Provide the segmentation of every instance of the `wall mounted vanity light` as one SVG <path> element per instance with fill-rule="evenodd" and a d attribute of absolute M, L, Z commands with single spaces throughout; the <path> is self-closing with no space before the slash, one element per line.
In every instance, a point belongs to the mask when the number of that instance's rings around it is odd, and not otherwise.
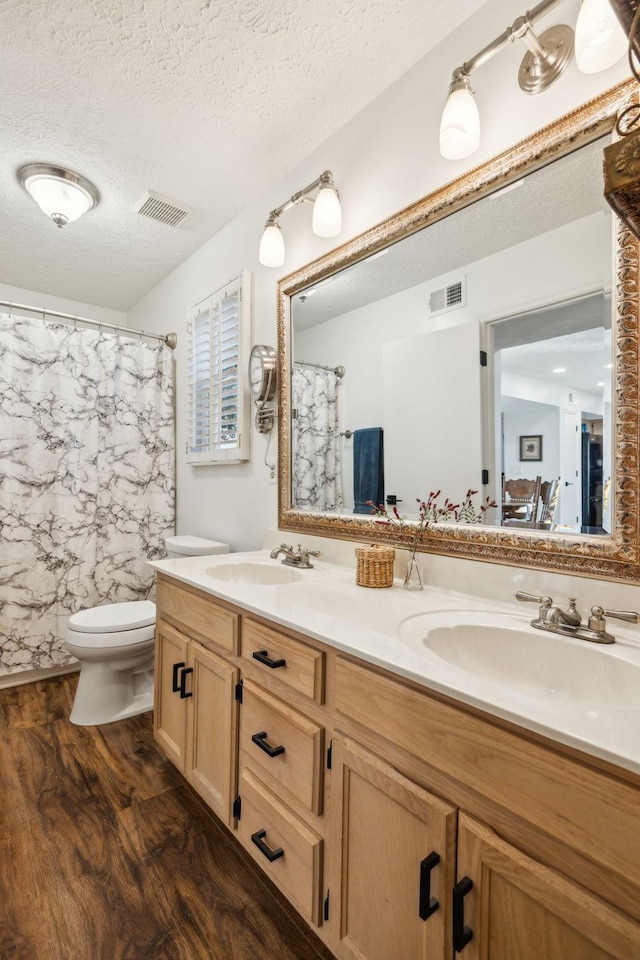
<path fill-rule="evenodd" d="M 33 163 L 24 166 L 18 170 L 17 176 L 20 183 L 47 216 L 60 228 L 69 222 L 74 221 L 98 204 L 100 197 L 98 190 L 89 180 L 69 170 L 49 164 Z"/>
<path fill-rule="evenodd" d="M 547 89 L 562 75 L 572 58 L 574 51 L 574 32 L 568 25 L 555 25 L 538 36 L 532 26 L 562 0 L 543 0 L 522 16 L 476 55 L 454 70 L 447 100 L 440 125 L 440 154 L 447 159 L 462 159 L 474 153 L 480 142 L 480 117 L 470 82 L 470 75 L 509 43 L 520 38 L 528 49 L 519 69 L 518 80 L 520 88 L 526 93 L 537 94 Z M 583 0 L 576 25 L 575 41 L 576 63 L 582 73 L 597 73 L 611 66 L 626 53 L 627 40 L 608 0 Z"/>
<path fill-rule="evenodd" d="M 312 229 L 315 235 L 322 237 L 333 237 L 338 235 L 342 228 L 341 210 L 338 192 L 330 171 L 324 171 L 315 181 L 293 195 L 290 199 L 270 212 L 260 244 L 259 259 L 262 266 L 277 267 L 283 266 L 285 255 L 284 242 L 280 226 L 279 219 L 285 211 L 300 203 L 313 203 Z M 315 198 L 309 196 L 317 190 Z"/>

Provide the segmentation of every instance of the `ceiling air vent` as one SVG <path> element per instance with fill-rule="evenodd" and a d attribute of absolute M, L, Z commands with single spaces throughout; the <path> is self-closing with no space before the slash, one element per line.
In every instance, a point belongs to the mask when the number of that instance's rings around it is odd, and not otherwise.
<path fill-rule="evenodd" d="M 133 207 L 134 212 L 170 226 L 176 227 L 185 221 L 190 216 L 191 211 L 149 190 Z"/>
<path fill-rule="evenodd" d="M 456 309 L 466 305 L 466 286 L 465 277 L 440 289 L 433 291 L 429 297 L 429 306 L 430 314 L 433 315 Z"/>

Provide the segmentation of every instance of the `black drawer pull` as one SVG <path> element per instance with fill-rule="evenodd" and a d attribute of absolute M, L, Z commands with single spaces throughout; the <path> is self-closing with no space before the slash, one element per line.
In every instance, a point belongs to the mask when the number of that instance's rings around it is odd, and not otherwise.
<path fill-rule="evenodd" d="M 438 910 L 439 902 L 435 897 L 431 897 L 430 892 L 430 882 L 432 869 L 440 863 L 440 857 L 437 852 L 433 851 L 420 863 L 420 884 L 419 907 L 419 916 L 424 922 L 434 913 Z"/>
<path fill-rule="evenodd" d="M 272 850 L 265 844 L 263 839 L 266 835 L 266 830 L 260 830 L 251 835 L 252 842 L 256 845 L 264 856 L 271 862 L 273 862 L 285 855 L 283 848 L 278 848 Z"/>
<path fill-rule="evenodd" d="M 453 950 L 460 953 L 473 937 L 473 933 L 471 929 L 464 924 L 464 897 L 473 889 L 473 882 L 468 876 L 464 876 L 453 888 L 452 906 L 453 918 Z"/>
<path fill-rule="evenodd" d="M 172 688 L 172 692 L 177 693 L 180 689 L 180 683 L 178 679 L 178 674 L 181 669 L 185 667 L 185 663 L 183 662 L 173 663 Z"/>
<path fill-rule="evenodd" d="M 180 681 L 180 698 L 185 699 L 193 696 L 193 692 L 186 692 L 186 679 L 188 675 L 193 673 L 193 668 L 185 668 L 182 673 Z"/>
<path fill-rule="evenodd" d="M 286 667 L 286 660 L 283 658 L 275 660 L 270 659 L 268 655 L 268 651 L 265 649 L 263 650 L 253 652 L 252 657 L 264 665 L 272 669 L 283 667 Z"/>
<path fill-rule="evenodd" d="M 285 753 L 285 746 L 281 745 L 274 747 L 266 742 L 267 734 L 266 730 L 255 734 L 251 738 L 253 743 L 268 755 L 269 757 L 273 758 Z"/>

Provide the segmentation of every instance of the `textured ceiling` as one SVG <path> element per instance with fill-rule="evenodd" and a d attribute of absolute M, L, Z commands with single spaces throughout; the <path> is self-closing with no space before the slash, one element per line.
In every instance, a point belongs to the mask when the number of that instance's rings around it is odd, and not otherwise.
<path fill-rule="evenodd" d="M 240 211 L 295 166 L 485 2 L 481 0 L 256 0 L 0 0 L 2 91 L 0 97 L 0 205 L 3 227 L 0 237 L 0 282 L 125 310 Z M 52 162 L 78 171 L 98 185 L 102 199 L 97 209 L 61 231 L 52 226 L 17 184 L 14 172 L 26 162 Z M 133 214 L 130 209 L 148 188 L 196 211 L 184 226 L 175 230 Z"/>

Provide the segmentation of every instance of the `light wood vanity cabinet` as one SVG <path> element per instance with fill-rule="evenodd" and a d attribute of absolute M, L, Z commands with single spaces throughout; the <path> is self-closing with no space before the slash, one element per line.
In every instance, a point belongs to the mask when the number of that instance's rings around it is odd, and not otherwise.
<path fill-rule="evenodd" d="M 175 608 L 193 611 L 189 592 L 160 580 L 158 586 L 158 620 L 156 642 L 154 736 L 168 756 L 221 820 L 229 825 L 233 822 L 232 806 L 235 796 L 237 768 L 237 705 L 235 691 L 239 676 L 238 668 L 215 652 L 216 641 L 210 638 L 212 632 L 217 639 L 217 632 L 208 630 L 206 619 L 202 622 L 202 609 L 196 604 L 198 628 L 192 631 L 204 641 L 193 640 L 188 631 L 192 630 L 192 616 L 186 611 L 182 630 L 163 619 L 166 612 L 176 623 Z M 233 616 L 233 636 L 237 634 L 237 615 L 220 609 L 224 625 L 223 643 L 229 635 L 229 616 Z"/>
<path fill-rule="evenodd" d="M 161 577 L 158 594 L 155 733 L 162 748 L 230 828 L 237 828 L 240 841 L 340 960 L 511 960 L 640 960 L 640 784 L 638 778 L 428 691 L 416 685 Z M 173 693 L 175 663 L 187 666 L 186 700 Z M 210 638 L 221 631 L 229 650 Z"/>
<path fill-rule="evenodd" d="M 336 955 L 347 960 L 429 960 L 451 956 L 449 893 L 453 885 L 457 813 L 455 807 L 428 793 L 353 741 L 338 735 L 332 741 L 333 802 L 331 811 L 332 873 L 330 880 L 331 912 L 335 915 L 334 934 Z"/>

